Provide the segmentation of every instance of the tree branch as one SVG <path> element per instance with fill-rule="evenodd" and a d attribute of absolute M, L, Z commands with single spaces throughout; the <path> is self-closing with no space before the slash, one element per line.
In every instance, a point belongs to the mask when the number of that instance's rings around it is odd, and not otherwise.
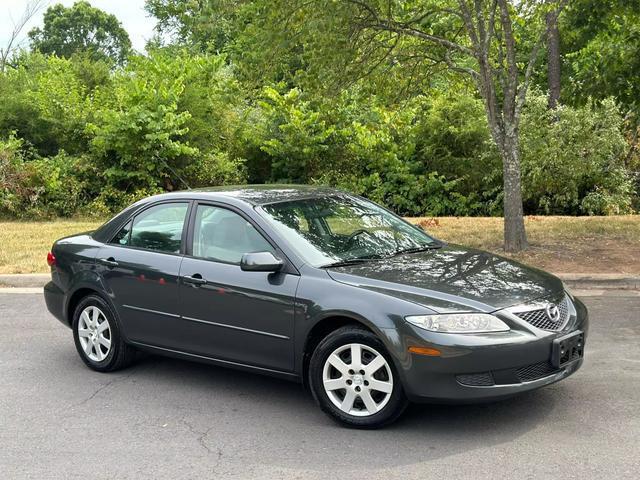
<path fill-rule="evenodd" d="M 506 118 L 504 119 L 513 119 L 515 115 L 515 104 L 517 92 L 518 78 L 518 69 L 517 64 L 515 38 L 513 33 L 511 19 L 509 11 L 509 6 L 506 0 L 498 0 L 500 11 L 500 19 L 506 48 L 507 74 L 506 88 L 504 92 L 503 108 L 503 112 Z"/>
<path fill-rule="evenodd" d="M 452 70 L 460 73 L 464 73 L 470 75 L 473 79 L 477 81 L 481 79 L 481 76 L 479 72 L 469 67 L 465 67 L 457 65 L 450 57 L 450 51 L 446 51 L 444 54 L 444 59 L 448 67 Z"/>
<path fill-rule="evenodd" d="M 470 55 L 474 56 L 474 52 L 469 48 L 441 37 L 435 36 L 404 24 L 388 20 L 379 20 L 377 24 L 368 25 L 372 28 L 390 31 L 400 34 L 408 35 L 428 41 L 444 47 L 450 50 L 455 50 Z"/>
<path fill-rule="evenodd" d="M 465 0 L 459 0 L 459 7 L 461 11 L 461 16 L 465 25 L 467 32 L 473 46 L 476 51 L 475 54 L 479 55 L 481 45 L 480 45 L 477 33 L 475 27 L 473 23 L 473 18 L 471 12 L 468 7 Z"/>
<path fill-rule="evenodd" d="M 26 25 L 44 5 L 45 0 L 30 0 L 27 4 L 19 21 L 13 23 L 13 29 L 10 34 L 7 43 L 6 48 L 0 48 L 0 72 L 5 72 L 6 64 L 11 54 L 17 47 L 14 45 L 19 35 Z"/>

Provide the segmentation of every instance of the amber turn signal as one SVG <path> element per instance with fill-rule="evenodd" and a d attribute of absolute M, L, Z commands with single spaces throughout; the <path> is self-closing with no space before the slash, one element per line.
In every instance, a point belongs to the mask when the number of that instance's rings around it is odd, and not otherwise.
<path fill-rule="evenodd" d="M 437 349 L 433 348 L 423 347 L 412 346 L 408 348 L 409 352 L 414 353 L 419 355 L 432 356 L 441 356 L 441 352 Z"/>

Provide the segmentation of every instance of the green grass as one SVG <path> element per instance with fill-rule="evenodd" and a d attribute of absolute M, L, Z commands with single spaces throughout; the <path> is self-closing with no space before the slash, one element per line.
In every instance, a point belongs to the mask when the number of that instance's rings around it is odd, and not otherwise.
<path fill-rule="evenodd" d="M 531 247 L 525 252 L 511 256 L 521 261 L 555 272 L 588 273 L 619 273 L 640 274 L 640 215 L 607 217 L 526 217 L 526 226 Z M 47 272 L 46 255 L 55 239 L 96 228 L 103 221 L 88 219 L 66 219 L 60 220 L 31 222 L 13 221 L 0 222 L 0 273 L 32 273 Z M 421 222 L 431 234 L 446 241 L 488 250 L 502 254 L 502 218 L 440 217 L 432 218 L 409 219 L 415 222 Z"/>

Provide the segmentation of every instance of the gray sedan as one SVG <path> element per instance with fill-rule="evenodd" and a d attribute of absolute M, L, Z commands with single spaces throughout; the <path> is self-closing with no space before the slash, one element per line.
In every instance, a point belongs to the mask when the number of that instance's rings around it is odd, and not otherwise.
<path fill-rule="evenodd" d="M 104 373 L 131 365 L 140 350 L 266 374 L 305 383 L 323 410 L 344 425 L 365 428 L 380 427 L 398 418 L 409 401 L 470 402 L 500 399 L 556 382 L 575 372 L 582 364 L 588 321 L 586 308 L 553 275 L 486 252 L 447 244 L 368 200 L 329 188 L 284 185 L 231 187 L 170 193 L 147 198 L 124 210 L 97 230 L 58 240 L 47 257 L 53 280 L 44 288 L 48 309 L 72 330 L 77 351 L 88 367 Z"/>

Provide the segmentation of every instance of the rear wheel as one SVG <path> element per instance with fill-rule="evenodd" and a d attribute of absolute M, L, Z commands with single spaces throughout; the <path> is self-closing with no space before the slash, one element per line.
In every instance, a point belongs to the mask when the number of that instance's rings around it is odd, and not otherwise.
<path fill-rule="evenodd" d="M 131 364 L 135 357 L 135 349 L 125 343 L 121 335 L 120 328 L 114 313 L 106 301 L 97 295 L 89 295 L 81 300 L 75 309 L 72 326 L 75 344 L 78 352 L 85 364 L 94 370 L 104 372 L 114 371 L 125 367 Z"/>
<path fill-rule="evenodd" d="M 314 397 L 322 409 L 337 421 L 348 426 L 363 428 L 378 428 L 394 421 L 406 408 L 407 402 L 396 371 L 382 342 L 371 332 L 354 326 L 347 326 L 334 331 L 321 341 L 312 356 L 309 371 L 309 383 Z"/>

